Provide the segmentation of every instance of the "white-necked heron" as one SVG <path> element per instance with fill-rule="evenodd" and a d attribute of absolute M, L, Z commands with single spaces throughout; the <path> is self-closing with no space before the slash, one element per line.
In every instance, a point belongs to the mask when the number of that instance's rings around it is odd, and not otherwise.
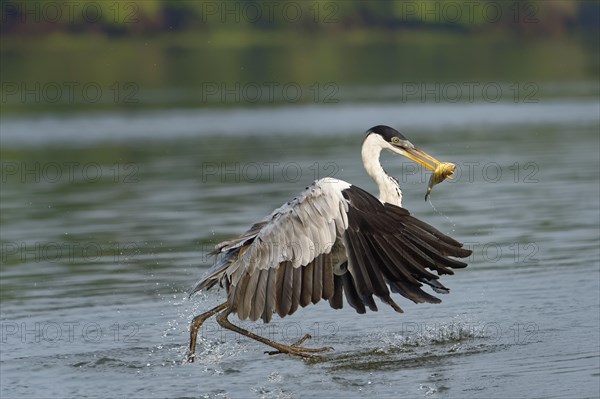
<path fill-rule="evenodd" d="M 308 336 L 291 345 L 285 345 L 265 338 L 232 324 L 227 317 L 233 312 L 241 319 L 270 321 L 275 312 L 281 317 L 293 314 L 299 308 L 327 299 L 333 309 L 342 309 L 344 295 L 348 304 L 359 313 L 377 309 L 373 294 L 398 312 L 403 312 L 390 296 L 390 290 L 418 303 L 440 303 L 439 299 L 421 289 L 425 283 L 437 293 L 449 293 L 439 281 L 440 274 L 453 274 L 452 268 L 464 268 L 467 264 L 452 257 L 465 258 L 472 253 L 460 243 L 411 215 L 402 205 L 402 195 L 398 180 L 386 173 L 379 161 L 381 150 L 387 150 L 406 157 L 433 171 L 441 163 L 415 146 L 400 133 L 391 127 L 379 125 L 368 130 L 362 145 L 362 159 L 366 170 L 379 187 L 379 199 L 360 188 L 344 181 L 332 178 L 324 178 L 316 181 L 297 197 L 285 204 L 237 238 L 218 244 L 212 254 L 217 255 L 217 261 L 201 278 L 190 295 L 219 283 L 227 290 L 227 301 L 194 318 L 191 324 L 188 361 L 193 362 L 198 331 L 205 320 L 218 313 L 217 322 L 222 326 L 277 349 L 273 353 L 285 353 L 306 357 L 332 348 L 307 348 L 300 345 Z"/>

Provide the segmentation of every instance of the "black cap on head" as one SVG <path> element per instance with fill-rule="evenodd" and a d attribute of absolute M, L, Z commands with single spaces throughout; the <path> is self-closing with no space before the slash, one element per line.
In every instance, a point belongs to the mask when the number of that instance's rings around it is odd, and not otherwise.
<path fill-rule="evenodd" d="M 377 125 L 367 130 L 367 136 L 370 134 L 378 134 L 382 136 L 387 142 L 391 142 L 392 137 L 398 137 L 403 140 L 407 140 L 405 136 L 404 136 L 396 130 L 388 126 L 384 125 Z"/>

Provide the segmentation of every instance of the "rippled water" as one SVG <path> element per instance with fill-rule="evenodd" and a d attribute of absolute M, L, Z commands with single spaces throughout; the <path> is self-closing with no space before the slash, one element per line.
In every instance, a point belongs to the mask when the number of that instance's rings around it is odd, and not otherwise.
<path fill-rule="evenodd" d="M 125 115 L 113 114 L 78 116 L 58 121 L 50 117 L 2 119 L 2 162 L 1 377 L 2 397 L 240 397 L 365 397 L 573 397 L 596 398 L 600 389 L 599 336 L 600 281 L 599 226 L 599 102 L 563 99 L 531 105 L 373 105 L 224 110 L 217 112 L 171 111 Z M 358 316 L 352 309 L 332 310 L 325 304 L 314 305 L 270 324 L 240 323 L 246 328 L 288 343 L 309 332 L 314 338 L 308 345 L 333 346 L 336 350 L 310 363 L 286 356 L 268 357 L 264 346 L 219 328 L 212 320 L 202 329 L 197 364 L 183 364 L 191 318 L 222 301 L 225 293 L 214 290 L 187 300 L 187 292 L 211 262 L 206 254 L 218 240 L 240 233 L 318 177 L 333 175 L 373 191 L 375 187 L 361 168 L 359 150 L 363 131 L 378 122 L 397 126 L 416 144 L 440 159 L 456 162 L 460 168 L 455 181 L 435 187 L 431 205 L 423 201 L 428 177 L 407 161 L 384 156 L 385 168 L 403 182 L 404 204 L 412 213 L 464 242 L 474 250 L 469 267 L 443 279 L 452 292 L 438 305 L 416 305 L 398 299 L 406 313 L 399 315 L 382 305 L 379 312 Z"/>

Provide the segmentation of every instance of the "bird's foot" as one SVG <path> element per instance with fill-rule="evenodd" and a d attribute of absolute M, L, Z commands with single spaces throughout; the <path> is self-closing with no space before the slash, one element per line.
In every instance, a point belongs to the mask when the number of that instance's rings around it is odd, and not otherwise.
<path fill-rule="evenodd" d="M 195 357 L 196 356 L 194 352 L 188 351 L 186 355 L 184 363 L 194 363 Z"/>
<path fill-rule="evenodd" d="M 285 353 L 302 357 L 307 358 L 314 358 L 319 357 L 309 353 L 317 353 L 334 350 L 335 349 L 331 347 L 313 348 L 309 348 L 301 347 L 300 345 L 307 340 L 312 338 L 310 334 L 307 334 L 289 346 L 285 345 L 281 345 L 281 349 L 274 351 L 265 351 L 265 353 L 269 355 L 273 355 Z"/>

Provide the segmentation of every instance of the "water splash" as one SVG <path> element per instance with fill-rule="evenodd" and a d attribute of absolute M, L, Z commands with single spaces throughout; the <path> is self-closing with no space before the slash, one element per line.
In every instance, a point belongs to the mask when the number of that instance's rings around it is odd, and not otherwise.
<path fill-rule="evenodd" d="M 456 224 L 451 218 L 444 213 L 437 209 L 433 203 L 431 199 L 431 197 L 429 197 L 427 202 L 429 203 L 432 208 L 436 213 L 437 214 L 445 218 L 452 226 L 452 232 L 455 232 Z"/>

